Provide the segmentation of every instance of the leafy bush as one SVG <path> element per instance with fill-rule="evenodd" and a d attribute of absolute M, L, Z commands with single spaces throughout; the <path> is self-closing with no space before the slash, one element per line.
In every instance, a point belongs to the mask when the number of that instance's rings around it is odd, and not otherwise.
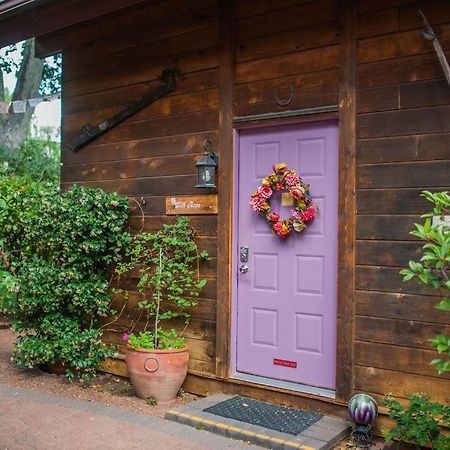
<path fill-rule="evenodd" d="M 401 270 L 400 274 L 404 276 L 404 281 L 408 281 L 414 278 L 420 283 L 430 288 L 439 290 L 444 297 L 435 307 L 440 310 L 446 312 L 450 312 L 450 226 L 443 220 L 444 216 L 450 214 L 450 195 L 446 192 L 431 193 L 425 190 L 421 195 L 433 203 L 433 211 L 422 216 L 425 220 L 423 224 L 415 224 L 415 229 L 409 233 L 426 242 L 424 246 L 420 262 L 410 261 L 409 268 Z M 436 359 L 432 361 L 439 373 L 450 372 L 450 336 L 439 335 L 429 341 L 438 352 L 446 355 L 446 360 Z"/>
<path fill-rule="evenodd" d="M 384 436 L 387 441 L 396 440 L 408 442 L 420 446 L 424 446 L 431 443 L 431 449 L 442 450 L 448 450 L 450 447 L 450 435 L 443 432 L 440 424 L 450 426 L 450 406 L 435 402 L 430 402 L 430 395 L 416 393 L 408 396 L 409 402 L 407 410 L 396 400 L 391 397 L 386 397 L 383 401 L 383 405 L 389 407 L 389 417 L 395 421 L 397 425 L 388 431 L 384 432 Z"/>
<path fill-rule="evenodd" d="M 163 225 L 162 229 L 155 233 L 143 233 L 134 237 L 128 253 L 129 262 L 120 264 L 116 267 L 116 273 L 119 277 L 136 270 L 139 274 L 138 290 L 141 296 L 141 300 L 138 305 L 145 314 L 146 319 L 145 332 L 151 321 L 151 331 L 141 337 L 133 335 L 129 343 L 133 346 L 135 341 L 140 345 L 143 340 L 151 340 L 153 347 L 146 348 L 179 348 L 183 346 L 182 333 L 174 329 L 162 330 L 160 324 L 165 321 L 180 317 L 184 318 L 186 328 L 190 319 L 189 309 L 197 305 L 196 299 L 203 288 L 206 284 L 206 280 L 200 280 L 198 267 L 200 259 L 208 259 L 207 251 L 199 252 L 194 237 L 194 231 L 189 225 L 187 217 L 178 217 L 174 224 Z M 116 292 L 124 292 L 116 289 Z"/>
<path fill-rule="evenodd" d="M 8 274 L 8 278 L 4 277 L 2 285 L 9 294 L 3 297 L 4 307 L 14 320 L 13 327 L 19 334 L 13 357 L 17 363 L 28 368 L 58 362 L 83 373 L 83 378 L 94 374 L 101 360 L 113 354 L 113 350 L 101 344 L 101 331 L 98 325 L 99 318 L 111 314 L 108 272 L 109 265 L 119 260 L 125 245 L 131 240 L 124 228 L 128 217 L 128 203 L 126 198 L 91 188 L 74 187 L 62 193 L 55 185 L 45 185 L 21 178 L 0 178 L 0 248 L 2 256 L 0 271 Z M 67 376 L 73 376 L 73 372 L 68 369 Z"/>
<path fill-rule="evenodd" d="M 28 177 L 35 181 L 41 181 L 46 182 L 50 181 L 55 183 L 59 181 L 60 167 L 60 147 L 59 143 L 52 142 L 49 135 L 50 130 L 41 130 L 39 137 L 29 137 L 18 149 L 0 149 L 0 155 L 1 165 L 0 175 L 7 176 Z"/>

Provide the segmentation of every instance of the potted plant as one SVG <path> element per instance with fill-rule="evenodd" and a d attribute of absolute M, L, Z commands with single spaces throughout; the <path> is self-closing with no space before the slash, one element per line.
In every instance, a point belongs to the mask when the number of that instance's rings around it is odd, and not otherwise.
<path fill-rule="evenodd" d="M 203 259 L 209 259 L 206 251 L 199 252 L 194 237 L 194 231 L 189 225 L 187 217 L 179 217 L 174 224 L 163 225 L 162 229 L 154 233 L 142 233 L 134 237 L 128 253 L 129 260 L 116 268 L 116 273 L 121 276 L 132 271 L 137 271 L 139 280 L 137 287 L 141 298 L 138 304 L 141 311 L 140 318 L 145 320 L 141 333 L 124 333 L 123 338 L 128 344 L 125 360 L 130 378 L 138 396 L 145 399 L 152 398 L 161 404 L 173 402 L 186 376 L 189 355 L 183 335 L 190 319 L 190 309 L 197 305 L 197 297 L 207 282 L 199 278 L 199 262 Z M 183 325 L 181 330 L 171 327 L 176 319 L 181 317 Z"/>

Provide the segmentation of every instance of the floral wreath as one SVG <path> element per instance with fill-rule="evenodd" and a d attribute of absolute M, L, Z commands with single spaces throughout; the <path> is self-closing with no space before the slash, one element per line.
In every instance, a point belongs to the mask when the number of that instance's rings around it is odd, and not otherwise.
<path fill-rule="evenodd" d="M 273 166 L 273 173 L 262 180 L 261 186 L 252 194 L 249 206 L 256 212 L 261 213 L 272 228 L 273 232 L 281 238 L 286 239 L 291 235 L 292 231 L 300 233 L 307 228 L 307 223 L 311 221 L 315 218 L 317 211 L 317 207 L 312 203 L 312 199 L 309 192 L 309 185 L 304 183 L 295 170 L 290 170 L 285 163 L 278 163 Z M 290 211 L 292 215 L 289 219 L 281 220 L 279 214 L 272 212 L 269 201 L 275 191 L 281 190 L 287 191 L 294 200 L 294 209 Z"/>

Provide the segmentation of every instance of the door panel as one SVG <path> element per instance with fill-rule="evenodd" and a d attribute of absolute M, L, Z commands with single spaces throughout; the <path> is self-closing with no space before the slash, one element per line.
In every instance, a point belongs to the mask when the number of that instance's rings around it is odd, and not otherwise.
<path fill-rule="evenodd" d="M 239 171 L 238 180 L 238 247 L 236 251 L 239 266 L 243 264 L 239 260 L 239 247 L 245 245 L 249 246 L 248 273 L 238 273 L 236 345 L 237 351 L 237 371 L 267 377 L 331 389 L 335 388 L 336 330 L 338 159 L 338 134 L 336 121 L 326 121 L 321 123 L 274 127 L 252 130 L 245 130 L 240 133 L 238 157 Z M 295 169 L 307 184 L 311 185 L 310 190 L 314 203 L 319 207 L 319 213 L 305 231 L 299 234 L 294 232 L 285 242 L 273 234 L 271 229 L 262 216 L 252 211 L 249 206 L 250 195 L 258 188 L 262 179 L 271 173 L 273 164 L 285 161 L 290 169 Z M 276 192 L 271 199 L 272 210 L 287 218 L 293 206 L 281 206 L 281 194 Z"/>

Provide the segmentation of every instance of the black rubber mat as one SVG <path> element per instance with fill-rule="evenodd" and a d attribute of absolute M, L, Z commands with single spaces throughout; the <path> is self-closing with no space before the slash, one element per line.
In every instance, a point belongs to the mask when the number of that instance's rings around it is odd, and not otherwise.
<path fill-rule="evenodd" d="M 322 418 L 323 414 L 291 408 L 279 406 L 248 398 L 237 396 L 225 401 L 204 409 L 204 411 L 222 417 L 229 418 L 281 432 L 293 435 L 297 435 Z"/>

